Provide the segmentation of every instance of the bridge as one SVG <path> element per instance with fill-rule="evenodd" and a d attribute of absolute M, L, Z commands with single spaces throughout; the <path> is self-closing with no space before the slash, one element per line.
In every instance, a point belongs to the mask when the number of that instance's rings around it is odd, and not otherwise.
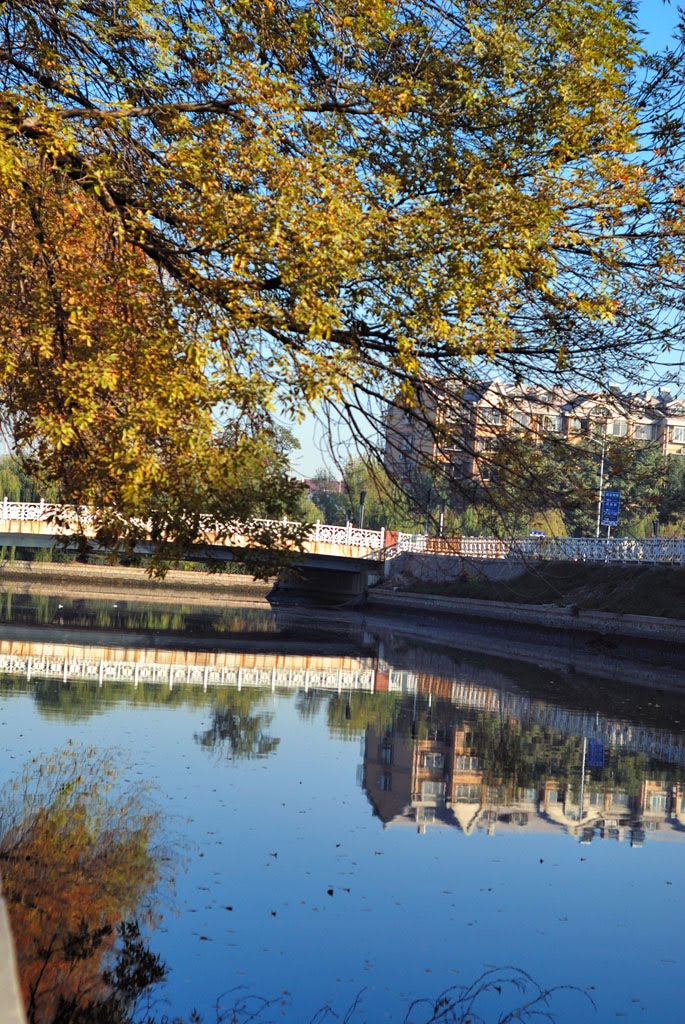
<path fill-rule="evenodd" d="M 449 556 L 473 560 L 533 561 L 538 560 L 633 563 L 685 566 L 685 537 L 655 538 L 579 538 L 529 537 L 504 539 L 483 537 L 432 537 L 428 535 L 358 528 L 349 523 L 344 526 L 316 523 L 310 526 L 286 520 L 279 521 L 253 520 L 252 527 L 265 527 L 276 534 L 284 528 L 305 528 L 303 547 L 297 558 L 297 568 L 359 575 L 370 570 L 369 562 L 381 563 L 403 553 Z M 86 537 L 94 536 L 89 510 L 42 502 L 12 502 L 5 497 L 0 504 L 0 545 L 29 548 L 52 548 L 65 545 L 78 533 Z M 208 543 L 194 545 L 184 556 L 189 561 L 227 561 L 240 559 L 240 549 L 248 546 L 248 537 L 238 529 L 225 540 L 225 525 L 208 521 L 204 524 Z M 148 556 L 153 550 L 152 542 L 142 542 L 135 553 Z M 74 525 L 57 528 L 55 518 Z"/>
<path fill-rule="evenodd" d="M 344 526 L 317 523 L 306 528 L 302 548 L 294 556 L 293 571 L 279 580 L 278 589 L 284 593 L 300 593 L 340 601 L 359 599 L 367 587 L 380 579 L 386 531 L 358 528 L 349 523 Z M 94 519 L 89 510 L 43 502 L 31 503 L 11 502 L 5 497 L 0 506 L 0 546 L 30 549 L 46 549 L 77 550 L 76 537 L 87 538 L 94 553 L 102 549 L 96 544 Z M 251 542 L 248 531 L 243 525 L 227 531 L 227 525 L 207 518 L 203 524 L 204 540 L 188 547 L 183 554 L 184 561 L 217 562 L 239 561 Z M 256 519 L 247 524 L 253 532 L 263 530 L 274 536 L 302 528 L 305 524 L 285 520 L 275 521 Z M 139 541 L 134 548 L 134 555 L 149 556 L 156 552 L 153 541 Z"/>

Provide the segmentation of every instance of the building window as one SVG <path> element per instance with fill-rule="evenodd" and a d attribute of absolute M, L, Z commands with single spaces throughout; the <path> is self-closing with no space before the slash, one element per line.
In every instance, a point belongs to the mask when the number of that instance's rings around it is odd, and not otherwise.
<path fill-rule="evenodd" d="M 685 426 L 673 426 L 671 432 L 671 441 L 678 443 L 685 443 Z"/>
<path fill-rule="evenodd" d="M 490 804 L 498 804 L 500 805 L 506 802 L 507 798 L 507 791 L 505 785 L 501 784 L 497 785 L 492 785 L 487 788 L 487 799 Z"/>
<path fill-rule="evenodd" d="M 569 428 L 571 432 L 577 433 L 582 431 L 583 427 L 583 422 L 581 418 L 577 417 L 571 417 L 569 424 Z"/>
<path fill-rule="evenodd" d="M 392 764 L 393 758 L 393 748 L 392 743 L 384 742 L 381 747 L 380 758 L 381 763 L 388 765 Z"/>
<path fill-rule="evenodd" d="M 634 439 L 641 440 L 650 441 L 654 439 L 655 429 L 653 424 L 636 424 L 634 430 Z"/>
<path fill-rule="evenodd" d="M 665 812 L 667 808 L 667 794 L 663 793 L 655 793 L 650 795 L 649 802 L 649 809 L 653 812 Z"/>
<path fill-rule="evenodd" d="M 425 753 L 423 759 L 423 765 L 425 768 L 442 770 L 444 763 L 444 758 L 442 753 Z"/>
<path fill-rule="evenodd" d="M 419 807 L 416 811 L 416 820 L 425 824 L 430 824 L 435 822 L 435 809 L 430 807 Z"/>
<path fill-rule="evenodd" d="M 481 409 L 481 419 L 483 423 L 494 425 L 502 425 L 502 411 L 498 408 L 491 407 Z"/>
<path fill-rule="evenodd" d="M 628 424 L 626 420 L 616 419 L 611 421 L 610 428 L 606 431 L 609 435 L 617 437 L 626 437 L 628 433 Z"/>
<path fill-rule="evenodd" d="M 541 418 L 541 425 L 543 430 L 551 432 L 563 432 L 564 417 L 560 415 L 553 416 L 547 415 L 543 415 Z"/>
<path fill-rule="evenodd" d="M 468 803 L 480 803 L 481 795 L 481 786 L 477 784 L 458 784 L 455 788 L 455 798 L 457 802 Z"/>
<path fill-rule="evenodd" d="M 377 785 L 379 790 L 387 792 L 392 790 L 392 777 L 390 772 L 386 772 L 378 776 Z"/>
<path fill-rule="evenodd" d="M 530 428 L 531 416 L 526 413 L 516 411 L 512 413 L 511 420 L 511 425 L 513 430 L 524 430 Z"/>
<path fill-rule="evenodd" d="M 477 757 L 463 755 L 459 755 L 456 760 L 456 768 L 459 770 L 479 770 L 480 765 Z"/>
<path fill-rule="evenodd" d="M 444 782 L 436 781 L 423 781 L 421 785 L 421 800 L 434 799 L 443 799 L 445 794 L 445 786 Z"/>

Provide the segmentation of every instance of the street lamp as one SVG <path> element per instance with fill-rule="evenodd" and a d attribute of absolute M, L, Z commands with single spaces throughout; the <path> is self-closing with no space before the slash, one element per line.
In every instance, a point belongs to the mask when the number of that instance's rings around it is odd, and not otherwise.
<path fill-rule="evenodd" d="M 365 504 L 367 493 L 366 491 L 362 490 L 359 496 L 359 528 L 362 529 L 364 525 L 364 518 Z"/>

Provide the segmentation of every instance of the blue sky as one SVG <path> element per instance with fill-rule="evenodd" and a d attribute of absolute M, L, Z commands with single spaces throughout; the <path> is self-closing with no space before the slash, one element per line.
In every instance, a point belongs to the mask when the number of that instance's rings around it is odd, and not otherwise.
<path fill-rule="evenodd" d="M 661 0 L 642 0 L 640 7 L 640 20 L 643 27 L 648 31 L 649 35 L 646 44 L 648 49 L 659 49 L 671 40 L 674 28 L 678 20 L 678 5 L 674 3 L 665 3 Z"/>
<path fill-rule="evenodd" d="M 673 37 L 674 29 L 678 22 L 678 4 L 674 2 L 669 3 L 662 0 L 642 0 L 639 11 L 641 27 L 647 32 L 644 45 L 647 50 L 658 50 L 669 44 Z M 301 445 L 301 449 L 293 458 L 293 469 L 298 476 L 312 477 L 318 469 L 330 464 L 330 458 L 326 452 L 324 433 L 317 425 L 313 416 L 309 416 L 303 423 L 292 428 Z"/>

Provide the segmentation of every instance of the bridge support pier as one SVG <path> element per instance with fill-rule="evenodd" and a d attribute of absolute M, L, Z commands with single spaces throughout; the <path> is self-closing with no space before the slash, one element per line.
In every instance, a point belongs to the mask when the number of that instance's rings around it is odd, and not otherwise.
<path fill-rule="evenodd" d="M 289 570 L 282 574 L 267 597 L 270 602 L 276 603 L 282 600 L 326 606 L 347 605 L 351 607 L 362 602 L 370 586 L 375 585 L 382 578 L 382 568 L 374 562 L 360 561 L 353 570 L 345 569 L 303 567 Z"/>

